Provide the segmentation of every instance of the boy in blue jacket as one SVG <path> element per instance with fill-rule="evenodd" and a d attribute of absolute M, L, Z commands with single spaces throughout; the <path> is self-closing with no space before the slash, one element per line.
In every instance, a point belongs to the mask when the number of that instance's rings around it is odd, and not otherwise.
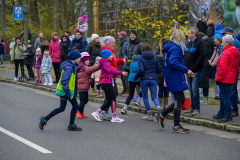
<path fill-rule="evenodd" d="M 65 110 L 67 104 L 67 100 L 69 100 L 72 105 L 72 108 L 70 116 L 70 121 L 68 126 L 68 130 L 71 131 L 81 131 L 82 129 L 74 124 L 76 114 L 78 106 L 77 99 L 76 100 L 77 90 L 77 65 L 80 61 L 80 59 L 81 55 L 79 51 L 75 50 L 71 50 L 68 54 L 68 60 L 64 62 L 61 66 L 62 73 L 60 79 L 60 80 L 56 89 L 56 95 L 61 97 L 60 98 L 60 107 L 55 109 L 45 117 L 43 116 L 40 118 L 39 127 L 42 131 L 47 122 L 47 121 L 53 117 L 54 116 Z"/>

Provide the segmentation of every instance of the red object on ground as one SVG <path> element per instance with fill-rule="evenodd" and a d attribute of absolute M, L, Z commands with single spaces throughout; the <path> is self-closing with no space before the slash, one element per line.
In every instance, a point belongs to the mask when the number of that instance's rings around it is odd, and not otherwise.
<path fill-rule="evenodd" d="M 184 103 L 181 107 L 182 109 L 187 110 L 191 108 L 191 102 L 190 98 L 185 98 L 185 102 Z"/>

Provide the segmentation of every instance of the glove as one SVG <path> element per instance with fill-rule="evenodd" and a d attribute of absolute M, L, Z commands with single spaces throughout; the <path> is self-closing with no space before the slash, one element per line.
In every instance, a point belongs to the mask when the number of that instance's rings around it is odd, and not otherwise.
<path fill-rule="evenodd" d="M 69 91 L 65 91 L 65 97 L 70 99 L 71 95 Z"/>
<path fill-rule="evenodd" d="M 220 85 L 220 82 L 216 81 L 216 84 L 219 85 Z"/>
<path fill-rule="evenodd" d="M 75 46 L 71 49 L 76 50 L 77 50 L 79 49 Z"/>

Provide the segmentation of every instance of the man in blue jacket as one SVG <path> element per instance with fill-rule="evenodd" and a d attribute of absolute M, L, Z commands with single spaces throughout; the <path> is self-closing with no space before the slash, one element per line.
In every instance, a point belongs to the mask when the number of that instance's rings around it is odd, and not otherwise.
<path fill-rule="evenodd" d="M 74 31 L 76 32 L 76 36 L 72 41 L 68 49 L 68 53 L 69 52 L 73 49 L 78 50 L 80 53 L 85 51 L 85 49 L 88 44 L 88 42 L 87 42 L 85 37 L 82 37 L 82 33 L 77 29 Z"/>

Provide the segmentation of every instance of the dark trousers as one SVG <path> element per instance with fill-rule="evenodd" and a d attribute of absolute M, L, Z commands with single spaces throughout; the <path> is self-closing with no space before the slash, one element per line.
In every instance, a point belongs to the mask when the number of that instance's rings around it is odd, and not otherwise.
<path fill-rule="evenodd" d="M 53 62 L 52 65 L 53 65 L 56 78 L 57 82 L 60 78 L 60 63 L 58 62 Z"/>
<path fill-rule="evenodd" d="M 112 112 L 115 113 L 116 113 L 116 98 L 112 84 L 103 84 L 101 85 L 103 90 L 104 90 L 106 98 L 106 102 L 105 100 L 104 103 L 100 108 L 105 111 L 106 109 L 108 110 L 110 105 L 111 107 L 112 105 Z"/>
<path fill-rule="evenodd" d="M 114 92 L 115 98 L 118 96 L 118 90 L 117 85 L 115 79 L 114 82 L 114 87 L 112 87 Z M 108 107 L 103 110 L 107 112 L 108 112 L 108 111 L 111 106 L 110 104 Z M 104 104 L 107 100 L 107 98 L 105 97 Z M 103 84 L 100 85 L 103 86 Z M 102 88 L 103 90 L 103 87 Z M 105 92 L 105 91 L 104 90 L 104 92 Z"/>
<path fill-rule="evenodd" d="M 91 78 L 90 81 L 91 88 L 94 88 L 95 84 L 95 79 L 93 78 Z"/>
<path fill-rule="evenodd" d="M 100 85 L 96 85 L 97 89 L 97 90 L 101 90 L 101 83 Z"/>
<path fill-rule="evenodd" d="M 34 73 L 32 67 L 34 66 L 31 64 L 26 64 L 28 72 L 29 78 L 32 76 L 34 76 Z"/>
<path fill-rule="evenodd" d="M 79 92 L 79 95 L 80 103 L 78 107 L 78 111 L 81 113 L 84 113 L 84 108 L 85 106 L 88 102 L 88 92 L 86 91 L 81 91 L 83 92 Z"/>
<path fill-rule="evenodd" d="M 166 109 L 161 113 L 163 116 L 164 117 L 173 110 L 174 110 L 174 126 L 179 126 L 180 122 L 180 117 L 181 107 L 183 103 L 184 105 L 185 99 L 184 92 L 182 91 L 180 92 L 173 92 L 174 98 L 175 98 L 175 102 L 168 106 L 168 108 Z"/>
<path fill-rule="evenodd" d="M 123 90 L 127 92 L 131 92 L 129 91 L 129 87 L 128 76 L 121 76 L 121 80 L 123 85 Z"/>
<path fill-rule="evenodd" d="M 137 85 L 140 86 L 140 82 L 133 82 L 129 81 L 129 95 L 126 100 L 125 104 L 128 105 L 129 105 L 134 95 L 135 90 Z"/>
<path fill-rule="evenodd" d="M 67 105 L 67 99 L 72 105 L 72 109 L 70 115 L 70 120 L 69 124 L 70 126 L 74 124 L 76 114 L 78 106 L 77 100 L 75 96 L 74 96 L 72 100 L 70 99 L 65 98 L 67 97 L 60 97 L 60 107 L 55 109 L 45 117 L 43 118 L 47 121 L 53 117 L 54 116 L 64 111 L 65 111 L 65 109 Z"/>
<path fill-rule="evenodd" d="M 15 66 L 15 76 L 17 79 L 18 75 L 18 71 L 19 67 L 18 69 L 19 65 L 20 63 L 21 71 L 22 78 L 24 75 L 24 60 L 23 59 L 19 60 L 14 59 L 16 60 L 14 60 Z"/>

